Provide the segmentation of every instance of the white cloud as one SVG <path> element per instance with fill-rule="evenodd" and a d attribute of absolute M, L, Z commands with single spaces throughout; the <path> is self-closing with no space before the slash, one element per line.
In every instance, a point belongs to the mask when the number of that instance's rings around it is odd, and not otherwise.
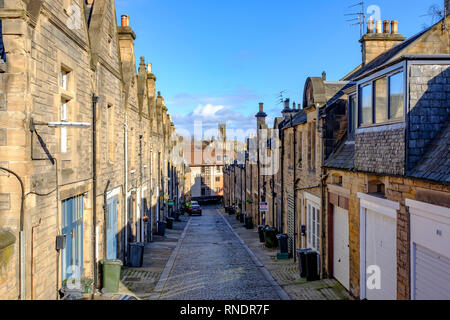
<path fill-rule="evenodd" d="M 217 113 L 225 108 L 224 106 L 220 105 L 215 106 L 211 104 L 206 104 L 208 105 L 200 105 L 193 111 L 193 115 L 195 116 L 208 118 L 211 117 L 215 117 Z"/>

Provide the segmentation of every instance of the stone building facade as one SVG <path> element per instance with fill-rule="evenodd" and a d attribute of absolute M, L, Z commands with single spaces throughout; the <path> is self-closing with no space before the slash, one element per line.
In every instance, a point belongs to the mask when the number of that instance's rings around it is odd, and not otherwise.
<path fill-rule="evenodd" d="M 362 299 L 449 299 L 450 246 L 446 234 L 450 231 L 449 144 L 449 89 L 450 51 L 448 26 L 449 16 L 407 40 L 398 34 L 398 22 L 383 21 L 368 25 L 368 32 L 361 40 L 363 48 L 362 64 L 338 81 L 327 81 L 325 72 L 321 77 L 312 77 L 305 80 L 303 108 L 296 108 L 287 101 L 280 117 L 275 119 L 273 129 L 279 131 L 279 142 L 269 148 L 280 150 L 280 167 L 269 179 L 271 184 L 266 191 L 269 208 L 265 222 L 289 236 L 291 253 L 300 248 L 311 248 L 320 255 L 320 276 L 336 278 L 354 297 Z M 236 171 L 239 166 L 235 165 L 226 170 L 225 196 L 232 199 L 233 186 L 226 174 Z M 247 181 L 258 181 L 252 175 L 258 172 L 251 168 L 261 166 L 257 160 L 257 166 L 245 161 Z M 367 280 L 374 275 L 380 277 L 381 287 L 367 286 Z M 247 206 L 246 214 L 258 218 L 254 208 Z M 256 194 L 250 183 L 249 195 Z"/>
<path fill-rule="evenodd" d="M 155 98 L 155 77 L 143 57 L 136 75 L 134 44 L 136 36 L 129 25 L 129 16 L 123 16 L 121 26 L 117 27 L 114 0 L 60 0 L 5 1 L 0 9 L 2 20 L 2 39 L 5 50 L 5 63 L 0 74 L 0 249 L 2 257 L 0 269 L 0 299 L 59 299 L 66 279 L 79 276 L 93 280 L 92 292 L 100 287 L 99 277 L 102 259 L 119 259 L 127 263 L 127 244 L 131 241 L 149 242 L 157 219 L 164 219 L 169 213 L 167 202 L 178 194 L 179 180 L 185 175 L 185 166 L 175 165 L 170 152 L 175 143 L 169 144 L 171 136 L 176 136 L 176 132 L 164 106 L 162 97 Z M 163 199 L 159 200 L 156 196 L 158 190 L 165 190 Z M 150 216 L 149 223 L 145 222 L 144 216 Z M 172 187 L 167 187 L 170 176 Z"/>

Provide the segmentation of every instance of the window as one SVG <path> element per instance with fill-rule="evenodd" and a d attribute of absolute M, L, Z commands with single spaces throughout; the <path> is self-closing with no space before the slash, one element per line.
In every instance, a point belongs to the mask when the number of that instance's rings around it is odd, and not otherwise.
<path fill-rule="evenodd" d="M 403 72 L 401 72 L 389 77 L 389 102 L 390 108 L 389 119 L 398 119 L 403 118 L 404 112 L 404 97 L 403 76 Z"/>
<path fill-rule="evenodd" d="M 217 161 L 221 161 L 221 156 L 219 155 L 217 155 L 216 159 L 217 157 Z"/>
<path fill-rule="evenodd" d="M 220 188 L 216 188 L 216 193 L 220 193 Z"/>
<path fill-rule="evenodd" d="M 108 104 L 107 109 L 107 150 L 109 162 L 114 162 L 115 149 L 114 136 L 114 110 L 112 106 Z"/>
<path fill-rule="evenodd" d="M 384 77 L 379 79 L 374 82 L 375 88 L 375 123 L 381 123 L 385 122 L 389 119 L 388 112 L 388 100 L 387 83 L 387 79 L 388 78 Z"/>
<path fill-rule="evenodd" d="M 67 128 L 63 127 L 60 132 L 61 134 L 61 152 L 65 154 L 68 150 L 68 141 Z M 68 101 L 64 99 L 61 100 L 60 115 L 60 120 L 63 122 L 68 121 L 67 108 L 67 103 Z"/>
<path fill-rule="evenodd" d="M 356 95 L 351 95 L 349 101 L 349 109 L 350 121 L 350 125 L 349 129 L 350 133 L 354 133 L 357 127 L 358 120 L 357 115 L 358 117 L 357 110 L 357 99 Z"/>
<path fill-rule="evenodd" d="M 310 201 L 307 201 L 307 241 L 308 247 L 315 250 L 320 252 L 320 209 Z"/>
<path fill-rule="evenodd" d="M 221 178 L 220 177 L 216 177 L 216 182 L 220 182 L 221 180 Z"/>
<path fill-rule="evenodd" d="M 64 90 L 68 90 L 68 80 L 69 72 L 67 70 L 63 69 L 62 68 L 60 75 L 60 87 Z"/>
<path fill-rule="evenodd" d="M 316 137 L 315 126 L 315 122 L 313 122 L 309 124 L 309 132 L 310 142 L 309 140 L 310 146 L 310 170 L 314 171 L 316 168 Z"/>
<path fill-rule="evenodd" d="M 302 167 L 303 153 L 302 147 L 303 145 L 303 134 L 299 129 L 298 133 L 297 142 L 297 151 L 298 157 L 297 155 L 298 163 L 298 167 L 300 168 Z"/>
<path fill-rule="evenodd" d="M 362 87 L 360 92 L 361 98 L 360 97 L 361 105 L 361 113 L 360 120 L 361 124 L 371 124 L 373 123 L 372 102 L 372 84 Z"/>
<path fill-rule="evenodd" d="M 360 94 L 359 125 L 378 124 L 385 123 L 394 120 L 402 119 L 404 115 L 404 101 L 403 72 L 399 72 L 376 79 L 365 85 L 360 87 L 359 94 Z M 350 101 L 352 127 L 356 119 L 356 113 L 353 109 L 353 101 L 351 96 Z"/>

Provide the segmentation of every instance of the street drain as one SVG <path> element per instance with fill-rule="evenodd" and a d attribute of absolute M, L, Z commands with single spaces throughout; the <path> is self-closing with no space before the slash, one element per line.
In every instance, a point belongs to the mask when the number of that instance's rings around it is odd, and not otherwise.
<path fill-rule="evenodd" d="M 127 282 L 138 282 L 142 279 L 135 277 L 127 277 L 122 281 Z"/>

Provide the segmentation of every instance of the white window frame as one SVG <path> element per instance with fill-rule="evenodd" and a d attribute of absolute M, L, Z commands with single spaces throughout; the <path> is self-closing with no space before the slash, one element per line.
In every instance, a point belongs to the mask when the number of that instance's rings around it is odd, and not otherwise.
<path fill-rule="evenodd" d="M 60 86 L 62 89 L 67 91 L 68 89 L 69 74 L 70 72 L 64 69 L 61 69 L 60 74 Z"/>
<path fill-rule="evenodd" d="M 307 247 L 312 249 L 320 253 L 321 245 L 321 214 L 322 212 L 320 204 L 321 203 L 319 198 L 309 193 L 305 193 L 305 202 L 307 225 Z"/>

